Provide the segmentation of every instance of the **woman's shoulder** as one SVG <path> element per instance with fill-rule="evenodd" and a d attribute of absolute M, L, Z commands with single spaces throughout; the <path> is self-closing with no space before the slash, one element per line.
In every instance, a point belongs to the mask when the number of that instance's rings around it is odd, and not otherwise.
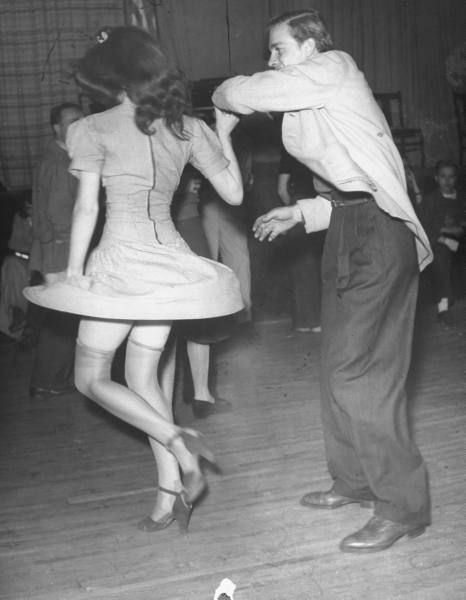
<path fill-rule="evenodd" d="M 128 106 L 124 104 L 119 104 L 101 112 L 92 114 L 82 119 L 86 121 L 87 127 L 94 130 L 98 133 L 113 133 L 116 129 L 116 124 L 118 130 L 128 127 L 135 127 L 134 118 L 134 111 Z"/>
<path fill-rule="evenodd" d="M 66 137 L 66 144 L 68 152 L 72 157 L 75 153 L 76 149 L 104 147 L 106 144 L 105 140 L 109 134 L 120 130 L 122 126 L 121 121 L 118 117 L 118 107 L 114 107 L 103 112 L 88 115 L 74 122 L 69 126 Z"/>
<path fill-rule="evenodd" d="M 209 129 L 208 125 L 201 119 L 197 117 L 189 115 L 183 115 L 183 127 L 184 131 L 190 135 L 195 135 L 206 128 Z"/>

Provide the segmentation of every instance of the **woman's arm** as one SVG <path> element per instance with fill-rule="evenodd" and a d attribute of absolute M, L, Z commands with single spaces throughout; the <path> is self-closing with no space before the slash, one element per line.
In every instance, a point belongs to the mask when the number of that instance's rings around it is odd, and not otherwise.
<path fill-rule="evenodd" d="M 239 118 L 233 114 L 224 112 L 216 108 L 216 132 L 223 152 L 229 163 L 228 167 L 209 178 L 210 183 L 226 203 L 233 205 L 241 205 L 243 198 L 243 187 L 241 174 L 237 159 L 232 146 L 231 133 L 239 121 Z"/>
<path fill-rule="evenodd" d="M 277 189 L 278 195 L 284 206 L 288 206 L 292 204 L 292 200 L 289 191 L 289 187 L 290 173 L 283 172 L 279 173 L 278 180 L 278 185 Z"/>
<path fill-rule="evenodd" d="M 69 259 L 66 273 L 68 277 L 79 275 L 83 275 L 86 257 L 91 239 L 96 223 L 99 210 L 99 205 L 98 200 L 100 181 L 100 175 L 97 173 L 82 171 L 79 177 L 79 185 L 76 199 L 73 211 L 71 234 Z"/>

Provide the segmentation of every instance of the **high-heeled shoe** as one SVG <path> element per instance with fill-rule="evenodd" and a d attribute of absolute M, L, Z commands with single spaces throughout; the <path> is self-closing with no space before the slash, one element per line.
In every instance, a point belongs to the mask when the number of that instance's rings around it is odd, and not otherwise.
<path fill-rule="evenodd" d="M 218 469 L 213 452 L 209 449 L 204 440 L 204 436 L 200 433 L 191 429 L 180 429 L 170 441 L 166 447 L 173 453 L 173 445 L 176 440 L 181 438 L 187 450 L 197 458 L 198 464 L 198 469 L 190 471 L 184 471 L 183 476 L 183 484 L 186 495 L 187 502 L 192 503 L 200 498 L 207 488 L 207 480 L 199 464 L 200 457 L 202 458 Z"/>
<path fill-rule="evenodd" d="M 166 528 L 175 521 L 177 522 L 180 533 L 184 533 L 188 531 L 189 522 L 192 510 L 192 505 L 187 501 L 185 491 L 176 492 L 159 486 L 158 490 L 167 494 L 175 496 L 175 500 L 172 509 L 172 511 L 163 516 L 160 520 L 154 520 L 149 516 L 146 517 L 138 523 L 138 527 L 141 531 L 150 532 L 160 531 Z"/>

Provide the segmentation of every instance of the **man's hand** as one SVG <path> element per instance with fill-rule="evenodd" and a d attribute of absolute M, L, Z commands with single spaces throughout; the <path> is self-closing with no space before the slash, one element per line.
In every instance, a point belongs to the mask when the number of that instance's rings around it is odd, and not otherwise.
<path fill-rule="evenodd" d="M 256 220 L 253 226 L 254 237 L 260 241 L 266 239 L 271 242 L 279 235 L 284 234 L 291 229 L 298 223 L 302 221 L 302 215 L 298 206 L 295 205 L 276 208 L 261 216 Z"/>

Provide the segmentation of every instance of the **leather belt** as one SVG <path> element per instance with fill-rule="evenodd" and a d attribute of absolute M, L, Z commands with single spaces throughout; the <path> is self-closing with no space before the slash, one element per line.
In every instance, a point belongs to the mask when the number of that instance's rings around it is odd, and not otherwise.
<path fill-rule="evenodd" d="M 361 197 L 363 198 L 349 199 L 342 200 L 330 199 L 331 206 L 336 208 L 356 205 L 365 204 L 371 201 L 372 197 Z"/>

